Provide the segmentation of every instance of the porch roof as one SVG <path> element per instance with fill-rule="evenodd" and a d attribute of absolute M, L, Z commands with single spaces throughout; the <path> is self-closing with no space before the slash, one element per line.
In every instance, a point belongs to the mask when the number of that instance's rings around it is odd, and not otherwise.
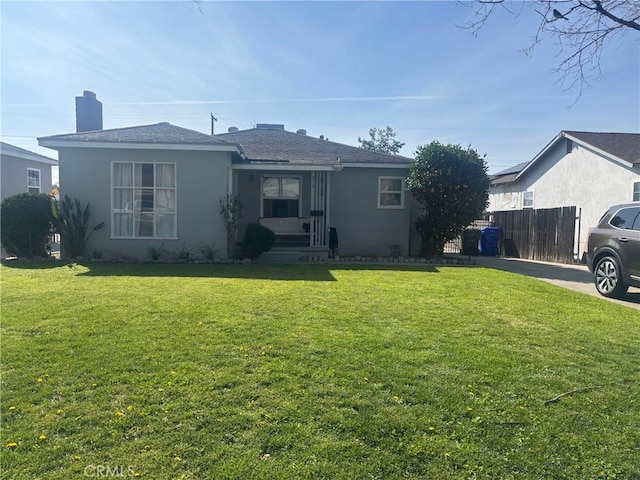
<path fill-rule="evenodd" d="M 380 153 L 309 136 L 301 133 L 295 133 L 280 129 L 255 128 L 246 130 L 215 135 L 215 138 L 239 145 L 246 159 L 236 160 L 235 164 L 249 164 L 266 166 L 270 164 L 332 166 L 338 164 L 354 164 L 376 166 L 382 165 L 404 167 L 411 163 L 412 159 L 403 156 Z"/>

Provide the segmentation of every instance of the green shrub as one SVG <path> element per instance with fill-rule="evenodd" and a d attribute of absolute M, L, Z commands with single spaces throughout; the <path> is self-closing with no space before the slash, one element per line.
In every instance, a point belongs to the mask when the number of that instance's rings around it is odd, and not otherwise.
<path fill-rule="evenodd" d="M 249 223 L 245 232 L 243 244 L 243 253 L 246 258 L 256 259 L 263 253 L 269 251 L 272 247 L 275 240 L 275 235 L 273 231 L 268 228 L 257 223 Z"/>
<path fill-rule="evenodd" d="M 1 231 L 0 241 L 7 252 L 16 256 L 31 258 L 35 256 L 45 257 L 49 255 L 47 248 L 50 241 L 52 216 L 51 211 L 51 201 L 49 196 L 45 194 L 22 193 L 5 198 L 0 207 L 1 223 L 0 227 Z"/>
<path fill-rule="evenodd" d="M 85 249 L 89 239 L 94 232 L 100 230 L 106 225 L 102 222 L 92 228 L 89 228 L 89 220 L 91 216 L 91 210 L 89 204 L 82 208 L 80 201 L 76 199 L 72 201 L 66 194 L 60 202 L 53 200 L 49 207 L 53 214 L 55 229 L 60 233 L 61 239 L 61 254 L 69 258 L 75 258 L 84 256 Z"/>

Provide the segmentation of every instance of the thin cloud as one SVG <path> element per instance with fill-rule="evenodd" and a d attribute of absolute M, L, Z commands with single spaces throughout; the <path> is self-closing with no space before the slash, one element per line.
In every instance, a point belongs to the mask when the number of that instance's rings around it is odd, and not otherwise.
<path fill-rule="evenodd" d="M 445 96 L 424 96 L 419 95 L 415 96 L 375 96 L 353 97 L 333 97 L 311 98 L 277 99 L 234 100 L 202 100 L 198 101 L 184 100 L 165 101 L 143 102 L 130 102 L 112 103 L 112 105 L 125 106 L 156 105 L 198 105 L 221 104 L 253 104 L 276 103 L 290 103 L 333 102 L 364 102 L 387 101 L 429 101 L 446 100 L 450 98 Z"/>

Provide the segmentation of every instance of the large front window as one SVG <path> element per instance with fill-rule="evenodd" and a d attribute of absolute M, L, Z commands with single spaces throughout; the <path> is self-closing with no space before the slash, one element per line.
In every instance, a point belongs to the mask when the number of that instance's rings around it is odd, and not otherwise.
<path fill-rule="evenodd" d="M 262 177 L 262 218 L 275 218 L 300 217 L 300 177 Z"/>
<path fill-rule="evenodd" d="M 169 163 L 153 163 L 113 162 L 112 167 L 112 233 L 114 237 L 171 238 L 176 238 L 176 171 L 175 164 Z"/>

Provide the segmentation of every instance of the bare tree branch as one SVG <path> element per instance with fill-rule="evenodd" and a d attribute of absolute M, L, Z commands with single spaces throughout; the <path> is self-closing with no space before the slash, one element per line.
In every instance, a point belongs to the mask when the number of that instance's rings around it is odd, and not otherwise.
<path fill-rule="evenodd" d="M 523 49 L 524 54 L 531 55 L 536 47 L 547 37 L 555 38 L 558 46 L 560 60 L 557 67 L 553 70 L 560 78 L 558 83 L 567 91 L 578 88 L 577 101 L 591 80 L 599 80 L 601 76 L 600 63 L 604 49 L 614 37 L 623 35 L 630 31 L 640 31 L 640 1 L 630 0 L 535 0 L 533 9 L 541 18 L 531 44 Z M 504 0 L 474 0 L 476 18 L 462 27 L 470 30 L 476 37 L 484 25 L 500 6 L 516 17 L 521 13 L 514 14 L 507 9 Z"/>

